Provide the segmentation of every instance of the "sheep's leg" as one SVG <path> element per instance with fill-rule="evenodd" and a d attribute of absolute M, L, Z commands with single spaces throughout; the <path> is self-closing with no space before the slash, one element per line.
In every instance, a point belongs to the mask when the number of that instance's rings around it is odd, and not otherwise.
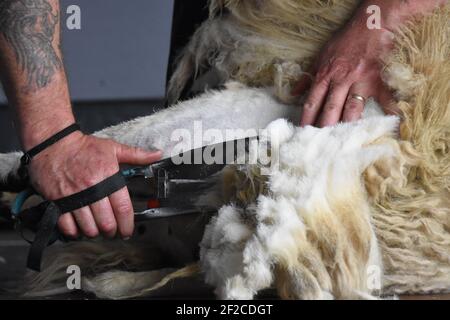
<path fill-rule="evenodd" d="M 121 143 L 147 149 L 158 149 L 163 151 L 165 156 L 170 156 L 175 147 L 179 152 L 178 146 L 181 138 L 183 147 L 193 148 L 222 141 L 235 139 L 257 134 L 271 122 L 279 118 L 285 118 L 295 122 L 300 116 L 300 108 L 280 103 L 274 99 L 269 89 L 248 88 L 238 83 L 229 83 L 224 91 L 211 91 L 191 100 L 185 101 L 150 116 L 140 118 L 104 129 L 94 135 L 101 137 L 110 138 Z M 211 141 L 211 136 L 220 141 Z"/>
<path fill-rule="evenodd" d="M 194 99 L 182 102 L 176 105 L 149 116 L 143 117 L 104 129 L 94 134 L 99 137 L 110 138 L 121 143 L 147 149 L 158 149 L 163 151 L 166 156 L 170 156 L 173 149 L 180 144 L 180 139 L 183 140 L 183 150 L 217 142 L 208 140 L 208 132 L 212 133 L 215 139 L 223 141 L 256 134 L 258 130 L 264 128 L 272 121 L 279 118 L 298 119 L 300 112 L 300 108 L 279 103 L 273 97 L 268 89 L 261 89 L 249 88 L 237 83 L 230 83 L 225 90 L 208 92 Z M 25 184 L 25 175 L 19 171 L 21 152 L 5 154 L 0 154 L 0 184 L 1 190 L 10 191 L 17 190 Z"/>

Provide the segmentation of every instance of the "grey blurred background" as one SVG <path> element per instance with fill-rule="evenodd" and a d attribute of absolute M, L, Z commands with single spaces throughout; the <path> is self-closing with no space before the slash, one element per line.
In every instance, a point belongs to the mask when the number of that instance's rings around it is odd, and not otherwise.
<path fill-rule="evenodd" d="M 62 44 L 69 83 L 75 114 L 84 131 L 89 132 L 142 115 L 150 114 L 163 106 L 171 39 L 172 20 L 174 0 L 61 0 L 61 23 L 63 38 Z M 12 118 L 4 95 L 0 91 L 0 153 L 20 149 L 13 125 Z M 66 11 L 70 5 L 77 5 L 81 10 L 81 30 L 68 30 L 65 20 L 71 16 Z"/>

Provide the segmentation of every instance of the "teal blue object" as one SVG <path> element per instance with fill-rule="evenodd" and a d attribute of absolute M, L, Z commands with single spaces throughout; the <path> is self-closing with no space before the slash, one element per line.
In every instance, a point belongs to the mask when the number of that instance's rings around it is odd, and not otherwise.
<path fill-rule="evenodd" d="M 122 175 L 125 177 L 132 177 L 136 175 L 138 173 L 136 169 L 127 169 L 122 171 Z"/>
<path fill-rule="evenodd" d="M 136 168 L 132 168 L 124 170 L 121 172 L 124 177 L 129 178 L 138 176 L 151 177 L 152 175 L 152 173 L 150 167 L 134 167 Z"/>
<path fill-rule="evenodd" d="M 22 208 L 27 199 L 36 194 L 33 189 L 29 188 L 31 189 L 26 189 L 26 190 L 19 193 L 16 198 L 11 209 L 13 216 L 17 217 L 22 210 Z"/>

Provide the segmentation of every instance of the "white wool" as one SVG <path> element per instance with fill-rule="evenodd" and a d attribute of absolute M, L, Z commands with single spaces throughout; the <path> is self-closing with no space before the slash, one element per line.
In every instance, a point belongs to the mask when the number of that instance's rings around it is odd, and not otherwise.
<path fill-rule="evenodd" d="M 409 100 L 417 88 L 418 88 L 425 83 L 426 79 L 424 75 L 415 73 L 411 66 L 410 66 L 396 62 L 393 62 L 387 66 L 382 75 L 384 82 L 391 88 L 395 88 L 395 94 L 398 100 Z"/>
<path fill-rule="evenodd" d="M 245 281 L 242 276 L 237 276 L 226 280 L 225 285 L 215 290 L 216 295 L 219 299 L 234 300 L 239 299 L 244 300 L 248 300 L 252 299 L 255 293 L 249 290 L 246 285 Z"/>
<path fill-rule="evenodd" d="M 203 266 L 204 269 L 209 269 L 213 272 L 206 274 L 205 281 L 210 284 L 215 283 L 222 277 L 226 279 L 237 273 L 242 272 L 242 252 L 241 243 L 245 242 L 252 233 L 249 229 L 246 233 L 247 237 L 242 239 L 237 243 L 237 238 L 229 235 L 231 233 L 235 235 L 239 233 L 243 235 L 243 230 L 247 229 L 246 224 L 241 224 L 238 232 L 226 227 L 230 220 L 239 221 L 239 212 L 233 206 L 226 206 L 221 208 L 217 217 L 212 218 L 213 223 L 208 226 L 205 230 L 202 242 L 200 248 L 205 243 L 217 250 L 201 251 L 201 260 L 208 264 Z M 220 286 L 226 286 L 225 281 Z M 224 239 L 232 239 L 232 241 L 227 241 Z"/>
<path fill-rule="evenodd" d="M 0 172 L 5 174 L 0 175 L 0 179 L 1 179 L 5 180 L 6 178 L 8 173 L 17 171 L 20 165 L 20 162 L 16 161 L 16 160 L 22 156 L 22 153 L 18 152 L 11 152 L 13 153 L 0 154 Z"/>
<path fill-rule="evenodd" d="M 20 152 L 10 152 L 12 153 L 0 154 L 0 186 L 8 187 L 8 183 L 15 180 L 19 181 L 19 176 L 18 172 L 20 167 L 20 158 L 23 154 Z M 8 190 L 7 188 L 4 189 Z"/>
<path fill-rule="evenodd" d="M 268 126 L 268 131 L 280 142 L 279 164 L 270 168 L 269 195 L 261 195 L 255 207 L 247 210 L 232 206 L 224 206 L 207 227 L 201 246 L 201 264 L 208 283 L 215 286 L 220 298 L 231 299 L 246 299 L 251 298 L 259 291 L 270 287 L 274 280 L 273 268 L 279 256 L 296 255 L 299 236 L 306 241 L 306 228 L 305 219 L 310 222 L 316 213 L 315 208 L 328 205 L 330 196 L 336 197 L 336 191 L 346 192 L 358 185 L 362 189 L 361 174 L 368 166 L 380 158 L 395 156 L 395 151 L 387 144 L 370 145 L 381 137 L 395 134 L 400 119 L 390 116 L 374 116 L 354 123 L 342 124 L 327 128 L 320 129 L 313 127 L 295 128 L 285 120 L 276 120 Z M 381 266 L 379 249 L 372 229 L 369 264 Z M 320 282 L 313 280 L 320 294 L 314 298 L 331 298 L 329 284 L 322 288 Z M 361 213 L 370 225 L 369 208 Z M 249 235 L 249 226 L 254 226 L 253 234 Z M 369 292 L 355 294 L 359 296 L 369 295 Z M 297 264 L 295 256 L 292 261 Z M 301 291 L 303 285 L 298 284 Z"/>
<path fill-rule="evenodd" d="M 247 239 L 251 236 L 251 230 L 247 226 L 240 223 L 239 219 L 234 212 L 231 207 L 225 207 L 225 210 L 222 211 L 222 217 L 227 213 L 232 216 L 230 221 L 224 221 L 223 238 L 219 241 L 226 242 L 236 244 Z"/>

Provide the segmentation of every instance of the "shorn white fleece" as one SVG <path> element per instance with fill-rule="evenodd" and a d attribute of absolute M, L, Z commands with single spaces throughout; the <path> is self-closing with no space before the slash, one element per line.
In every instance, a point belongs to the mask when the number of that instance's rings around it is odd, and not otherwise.
<path fill-rule="evenodd" d="M 269 169 L 270 177 L 268 181 L 269 191 L 267 195 L 260 195 L 257 202 L 243 209 L 235 205 L 227 205 L 221 208 L 217 216 L 213 218 L 207 227 L 201 245 L 201 264 L 207 283 L 215 286 L 218 297 L 222 299 L 252 299 L 258 291 L 271 287 L 276 282 L 277 272 L 280 268 L 292 275 L 290 287 L 299 294 L 295 297 L 324 299 L 332 297 L 337 285 L 332 283 L 332 274 L 336 276 L 334 268 L 344 259 L 351 260 L 358 250 L 351 239 L 345 234 L 354 222 L 356 228 L 362 224 L 367 230 L 369 255 L 362 263 L 382 269 L 378 246 L 370 221 L 370 210 L 361 177 L 364 170 L 378 159 L 394 156 L 395 150 L 387 143 L 376 143 L 378 138 L 395 135 L 400 119 L 390 116 L 377 116 L 369 109 L 367 113 L 373 115 L 359 121 L 320 129 L 313 127 L 297 128 L 284 119 L 277 120 L 270 124 L 268 129 L 276 135 L 280 144 L 278 165 L 272 165 Z M 354 283 L 347 295 L 357 297 L 372 292 L 366 285 L 365 275 L 356 275 L 361 277 L 361 283 Z M 329 243 L 331 252 L 327 253 L 322 240 Z"/>

